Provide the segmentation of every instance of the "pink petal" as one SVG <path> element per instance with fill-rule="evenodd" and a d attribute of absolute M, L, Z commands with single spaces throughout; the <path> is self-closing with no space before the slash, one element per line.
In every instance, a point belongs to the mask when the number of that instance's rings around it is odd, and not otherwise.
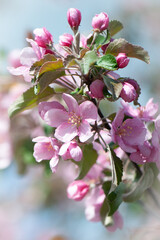
<path fill-rule="evenodd" d="M 53 102 L 43 102 L 39 103 L 38 109 L 39 111 L 39 113 L 42 119 L 44 119 L 44 116 L 47 111 L 53 109 L 60 109 L 66 111 L 64 107 L 60 103 L 56 101 L 51 101 Z"/>
<path fill-rule="evenodd" d="M 55 173 L 57 169 L 57 167 L 59 160 L 58 156 L 54 156 L 50 161 L 49 165 L 50 163 L 50 167 L 53 173 Z"/>
<path fill-rule="evenodd" d="M 70 123 L 64 122 L 66 123 L 62 123 L 56 130 L 55 133 L 55 137 L 60 140 L 60 141 L 65 142 L 71 141 L 74 137 L 78 135 L 78 131 L 76 125 L 68 124 Z"/>
<path fill-rule="evenodd" d="M 23 49 L 20 56 L 20 61 L 22 65 L 25 65 L 30 67 L 33 63 L 37 61 L 38 59 L 34 51 L 31 47 L 25 47 L 27 48 L 23 48 Z"/>
<path fill-rule="evenodd" d="M 71 142 L 67 143 L 64 143 L 61 147 L 59 151 L 59 155 L 61 156 L 65 154 L 66 154 L 68 147 L 69 149 L 70 143 Z"/>
<path fill-rule="evenodd" d="M 82 118 L 83 119 L 87 120 L 90 123 L 96 121 L 97 119 L 98 114 L 97 113 L 97 108 L 93 103 L 89 101 L 84 101 L 86 102 L 81 103 L 79 107 Z"/>
<path fill-rule="evenodd" d="M 63 98 L 67 105 L 69 110 L 69 112 L 73 112 L 77 114 L 79 114 L 79 107 L 77 102 L 71 95 L 63 93 Z"/>
<path fill-rule="evenodd" d="M 80 161 L 82 158 L 82 152 L 81 148 L 77 145 L 77 146 L 74 147 L 74 145 L 70 150 L 70 154 L 73 160 L 74 159 L 76 161 Z"/>
<path fill-rule="evenodd" d="M 83 120 L 79 128 L 78 127 L 79 133 L 79 138 L 81 142 L 85 142 L 86 141 L 91 137 L 92 137 L 93 133 L 91 131 L 91 127 L 87 121 Z"/>
<path fill-rule="evenodd" d="M 67 112 L 63 110 L 59 109 L 50 109 L 49 112 L 48 110 L 44 116 L 44 121 L 49 125 L 53 127 L 57 127 L 62 124 L 62 123 L 67 122 L 69 117 Z"/>
<path fill-rule="evenodd" d="M 39 136 L 37 137 L 32 139 L 32 142 L 44 142 L 49 143 L 50 142 L 50 138 L 49 138 L 45 136 Z"/>

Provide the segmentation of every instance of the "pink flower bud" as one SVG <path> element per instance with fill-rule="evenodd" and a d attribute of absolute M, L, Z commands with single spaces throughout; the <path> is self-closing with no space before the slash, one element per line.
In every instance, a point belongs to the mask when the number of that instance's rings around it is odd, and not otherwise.
<path fill-rule="evenodd" d="M 59 37 L 59 43 L 61 46 L 65 46 L 70 47 L 72 44 L 73 40 L 73 36 L 70 34 L 66 33 L 62 35 Z"/>
<path fill-rule="evenodd" d="M 85 182 L 81 180 L 76 180 L 78 181 L 75 181 L 70 184 L 69 185 L 67 189 L 67 195 L 69 199 L 74 199 L 72 200 L 78 201 L 82 200 L 88 192 L 89 190 L 89 185 Z"/>
<path fill-rule="evenodd" d="M 118 66 L 118 68 L 123 68 L 127 66 L 129 62 L 129 59 L 125 53 L 119 53 L 117 57 L 116 58 Z"/>
<path fill-rule="evenodd" d="M 40 47 L 46 48 L 53 43 L 53 38 L 49 31 L 45 28 L 38 28 L 33 31 L 33 32 L 35 35 L 35 40 Z"/>
<path fill-rule="evenodd" d="M 97 14 L 95 15 L 92 20 L 92 27 L 93 27 L 95 31 L 101 32 L 107 29 L 109 24 L 109 18 L 107 14 L 103 12 L 99 14 Z"/>
<path fill-rule="evenodd" d="M 104 98 L 103 91 L 104 86 L 105 86 L 103 82 L 102 81 L 97 79 L 96 81 L 95 79 L 95 81 L 91 83 L 90 88 L 90 89 L 92 96 L 98 99 L 103 99 Z"/>
<path fill-rule="evenodd" d="M 71 28 L 78 29 L 79 26 L 81 21 L 81 13 L 78 9 L 74 8 L 70 8 L 69 10 L 68 8 L 67 15 L 68 22 Z"/>
<path fill-rule="evenodd" d="M 139 86 L 136 81 L 132 79 L 128 79 L 127 81 L 123 83 L 123 86 L 120 96 L 125 102 L 131 102 L 137 99 L 138 97 Z"/>

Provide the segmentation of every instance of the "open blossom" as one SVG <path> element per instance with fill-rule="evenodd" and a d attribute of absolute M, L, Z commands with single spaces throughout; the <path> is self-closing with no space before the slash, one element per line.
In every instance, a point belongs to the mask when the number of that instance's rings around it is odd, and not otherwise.
<path fill-rule="evenodd" d="M 35 40 L 38 45 L 39 46 L 43 48 L 47 48 L 47 47 L 52 45 L 53 42 L 53 38 L 50 32 L 44 27 L 42 28 L 36 28 L 33 32 L 35 35 Z"/>
<path fill-rule="evenodd" d="M 123 122 L 124 116 L 124 111 L 125 110 L 121 109 L 120 110 L 117 114 L 112 124 L 111 134 L 113 142 L 118 143 L 119 145 L 122 149 L 123 150 L 130 153 L 135 152 L 136 152 L 136 146 L 139 145 L 143 145 L 144 142 L 146 137 L 147 131 L 145 126 L 143 122 L 139 119 L 138 118 L 128 119 L 124 121 Z"/>
<path fill-rule="evenodd" d="M 107 29 L 109 24 L 109 19 L 108 15 L 104 12 L 99 13 L 101 14 L 97 14 L 93 17 L 92 22 L 92 27 L 93 27 L 95 31 L 99 31 L 101 32 Z"/>
<path fill-rule="evenodd" d="M 18 76 L 22 75 L 24 77 L 25 81 L 30 82 L 31 80 L 31 76 L 29 74 L 30 67 L 31 67 L 33 63 L 43 58 L 44 54 L 45 54 L 45 50 L 44 49 L 39 47 L 35 41 L 31 39 L 27 39 L 27 40 L 31 45 L 33 47 L 26 47 L 23 49 L 22 50 L 20 56 L 20 60 L 21 66 L 20 66 L 16 68 L 12 67 L 8 67 L 9 72 L 14 75 Z"/>
<path fill-rule="evenodd" d="M 59 155 L 63 157 L 61 158 L 65 159 L 63 160 L 72 159 L 76 161 L 80 161 L 82 158 L 82 151 L 81 149 L 75 141 L 70 141 L 72 142 L 65 143 L 62 145 L 59 151 Z"/>
<path fill-rule="evenodd" d="M 53 127 L 56 127 L 55 136 L 58 139 L 63 142 L 67 142 L 72 140 L 74 137 L 79 136 L 80 141 L 83 142 L 87 141 L 88 139 L 92 137 L 93 133 L 92 134 L 90 123 L 94 123 L 97 119 L 97 109 L 95 105 L 91 102 L 90 101 L 86 101 L 78 105 L 77 101 L 70 95 L 68 94 L 63 93 L 63 98 L 67 105 L 68 109 L 68 111 L 60 104 L 59 103 L 54 101 L 55 102 L 50 103 L 51 109 L 50 106 L 48 111 L 48 103 L 43 102 L 39 104 L 39 111 L 40 115 L 44 120 L 47 124 Z M 45 108 L 47 108 L 47 111 L 45 111 Z"/>
<path fill-rule="evenodd" d="M 59 157 L 58 154 L 60 145 L 56 139 L 54 138 L 42 136 L 41 136 L 34 138 L 32 141 L 37 143 L 34 146 L 34 152 L 33 156 L 34 156 L 37 162 L 41 162 L 43 160 L 50 160 L 50 165 L 52 172 L 55 172 L 56 170 L 57 165 L 59 161 Z"/>
<path fill-rule="evenodd" d="M 67 15 L 68 22 L 71 28 L 78 29 L 79 26 L 81 21 L 81 13 L 78 9 L 74 8 L 70 8 L 69 10 L 68 8 Z"/>
<path fill-rule="evenodd" d="M 72 44 L 73 40 L 73 36 L 70 34 L 66 33 L 62 35 L 59 37 L 59 43 L 61 46 L 65 46 L 70 47 Z"/>
<path fill-rule="evenodd" d="M 146 122 L 154 120 L 155 114 L 157 113 L 158 109 L 158 105 L 157 103 L 153 103 L 153 98 L 152 98 L 147 102 L 146 106 L 141 106 L 135 109 L 130 105 L 127 103 L 123 101 L 121 103 L 123 107 L 124 113 L 129 116 L 134 117 L 140 118 L 142 120 L 146 121 Z"/>
<path fill-rule="evenodd" d="M 67 192 L 68 198 L 72 199 L 76 201 L 80 201 L 81 200 L 85 197 L 89 190 L 89 184 L 81 180 L 76 180 L 78 181 L 75 181 L 70 184 L 69 185 L 67 189 Z"/>

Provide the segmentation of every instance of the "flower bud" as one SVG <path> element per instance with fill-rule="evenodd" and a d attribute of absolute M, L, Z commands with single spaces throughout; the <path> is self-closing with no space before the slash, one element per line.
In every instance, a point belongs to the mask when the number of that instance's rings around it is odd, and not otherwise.
<path fill-rule="evenodd" d="M 73 40 L 73 36 L 70 34 L 64 33 L 66 34 L 61 35 L 59 38 L 59 44 L 62 46 L 70 47 L 72 44 Z"/>
<path fill-rule="evenodd" d="M 45 48 L 46 48 L 53 43 L 53 38 L 49 31 L 45 28 L 38 28 L 33 31 L 33 32 L 35 35 L 35 40 L 40 47 Z"/>
<path fill-rule="evenodd" d="M 95 31 L 101 32 L 107 29 L 109 24 L 109 18 L 107 14 L 103 12 L 99 14 L 97 14 L 95 15 L 92 20 L 92 27 L 93 27 Z"/>
<path fill-rule="evenodd" d="M 76 30 L 77 30 L 80 24 L 81 20 L 81 13 L 78 9 L 74 8 L 70 8 L 69 10 L 68 8 L 67 15 L 68 22 L 70 26 L 70 27 L 75 29 Z"/>
<path fill-rule="evenodd" d="M 75 181 L 70 184 L 69 185 L 67 189 L 67 195 L 69 199 L 74 199 L 72 200 L 78 201 L 82 200 L 88 192 L 89 190 L 89 185 L 85 182 L 81 180 L 77 180 L 79 181 Z"/>
<path fill-rule="evenodd" d="M 125 53 L 119 53 L 117 57 L 116 58 L 118 66 L 118 68 L 123 68 L 127 66 L 129 62 L 129 59 Z"/>
<path fill-rule="evenodd" d="M 136 81 L 135 81 L 132 79 L 128 79 L 127 81 L 123 83 L 123 86 L 120 96 L 125 102 L 131 102 L 137 99 L 138 97 L 139 86 Z"/>
<path fill-rule="evenodd" d="M 104 86 L 105 86 L 103 82 L 102 81 L 97 79 L 96 81 L 95 79 L 95 81 L 91 83 L 90 88 L 90 89 L 92 96 L 98 99 L 103 99 L 104 98 L 103 91 Z"/>

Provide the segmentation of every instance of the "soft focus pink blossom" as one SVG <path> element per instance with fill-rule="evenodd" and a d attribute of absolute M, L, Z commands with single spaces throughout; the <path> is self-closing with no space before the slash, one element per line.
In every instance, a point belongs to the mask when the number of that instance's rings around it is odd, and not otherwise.
<path fill-rule="evenodd" d="M 58 103 L 56 102 L 52 102 L 53 106 L 55 103 L 56 107 L 52 108 L 45 112 L 44 110 L 45 106 L 45 103 L 40 103 L 39 107 L 40 111 L 39 110 L 40 115 L 48 125 L 52 126 L 57 128 L 55 132 L 55 137 L 60 140 L 60 141 L 65 142 L 71 141 L 74 137 L 79 136 L 80 141 L 83 142 L 87 141 L 88 139 L 92 137 L 93 133 L 92 134 L 90 123 L 94 123 L 97 119 L 97 109 L 93 103 L 89 101 L 86 101 L 82 103 L 78 106 L 77 102 L 71 95 L 63 93 L 63 98 L 67 105 L 68 109 L 68 111 L 61 105 L 57 106 L 56 104 Z M 48 106 L 48 103 L 46 103 L 46 106 Z"/>
<path fill-rule="evenodd" d="M 89 184 L 88 184 L 85 182 L 81 180 L 76 180 L 78 181 L 75 181 L 70 184 L 69 185 L 67 189 L 67 195 L 69 199 L 72 199 L 76 201 L 80 201 L 85 197 L 89 190 Z"/>
<path fill-rule="evenodd" d="M 21 51 L 20 49 L 16 49 L 14 50 L 13 50 L 9 53 L 8 58 L 9 66 L 10 66 L 14 68 L 20 67 L 22 65 L 20 61 L 20 57 Z"/>
<path fill-rule="evenodd" d="M 93 17 L 92 22 L 92 27 L 93 27 L 95 31 L 99 31 L 101 32 L 107 29 L 109 24 L 109 19 L 108 15 L 104 12 L 99 13 L 101 14 L 97 14 Z"/>
<path fill-rule="evenodd" d="M 100 210 L 104 201 L 105 197 L 105 195 L 103 191 L 100 187 L 95 187 L 97 188 L 93 188 L 90 193 L 86 199 L 85 206 L 86 204 L 85 213 L 87 220 L 95 222 L 97 222 L 101 220 L 100 214 Z"/>
<path fill-rule="evenodd" d="M 69 10 L 68 8 L 67 15 L 68 22 L 71 28 L 78 29 L 79 26 L 81 21 L 81 13 L 78 9 L 74 8 L 70 8 Z"/>
<path fill-rule="evenodd" d="M 121 109 L 120 110 L 117 114 L 112 124 L 111 134 L 113 142 L 118 143 L 119 145 L 122 149 L 123 150 L 130 153 L 135 152 L 136 152 L 136 146 L 139 145 L 143 145 L 144 142 L 147 134 L 146 128 L 143 122 L 139 119 L 138 118 L 128 119 L 124 121 L 123 122 L 124 116 L 124 111 L 125 110 Z"/>
<path fill-rule="evenodd" d="M 93 81 L 90 86 L 90 89 L 92 96 L 98 99 L 102 99 L 104 98 L 103 91 L 104 86 L 105 86 L 103 82 L 102 81 L 97 79 L 98 80 Z"/>
<path fill-rule="evenodd" d="M 113 221 L 114 221 L 112 226 L 108 226 L 107 229 L 107 230 L 111 232 L 115 232 L 118 228 L 121 229 L 123 228 L 123 219 L 119 212 L 117 210 L 113 215 Z"/>
<path fill-rule="evenodd" d="M 129 59 L 125 53 L 119 53 L 117 57 L 116 58 L 118 66 L 118 68 L 125 68 L 128 64 L 130 60 Z"/>
<path fill-rule="evenodd" d="M 66 33 L 60 36 L 59 37 L 59 43 L 61 46 L 65 46 L 70 47 L 72 44 L 73 40 L 73 36 L 70 34 Z"/>
<path fill-rule="evenodd" d="M 58 161 L 59 163 L 59 158 L 58 154 L 60 145 L 56 139 L 50 137 L 41 136 L 34 138 L 32 141 L 37 143 L 34 146 L 34 151 L 33 155 L 35 158 L 37 162 L 41 162 L 43 160 L 50 160 L 50 166 L 52 171 L 55 172 L 57 167 Z"/>
<path fill-rule="evenodd" d="M 61 147 L 59 153 L 60 157 L 61 155 L 64 160 L 71 159 L 75 160 L 76 161 L 80 161 L 82 158 L 82 151 L 81 149 L 75 141 L 70 141 L 72 142 L 64 143 Z"/>
<path fill-rule="evenodd" d="M 124 113 L 129 116 L 133 117 L 137 117 L 147 122 L 147 121 L 151 121 L 154 120 L 155 116 L 156 112 L 157 114 L 158 109 L 158 105 L 157 103 L 153 103 L 153 98 L 152 98 L 147 102 L 146 106 L 141 106 L 135 109 L 130 105 L 127 103 L 123 101 L 121 103 L 123 107 Z"/>
<path fill-rule="evenodd" d="M 36 28 L 33 32 L 35 35 L 35 40 L 38 45 L 39 46 L 43 48 L 46 48 L 52 45 L 53 41 L 53 38 L 50 32 L 44 27 L 42 28 Z"/>

